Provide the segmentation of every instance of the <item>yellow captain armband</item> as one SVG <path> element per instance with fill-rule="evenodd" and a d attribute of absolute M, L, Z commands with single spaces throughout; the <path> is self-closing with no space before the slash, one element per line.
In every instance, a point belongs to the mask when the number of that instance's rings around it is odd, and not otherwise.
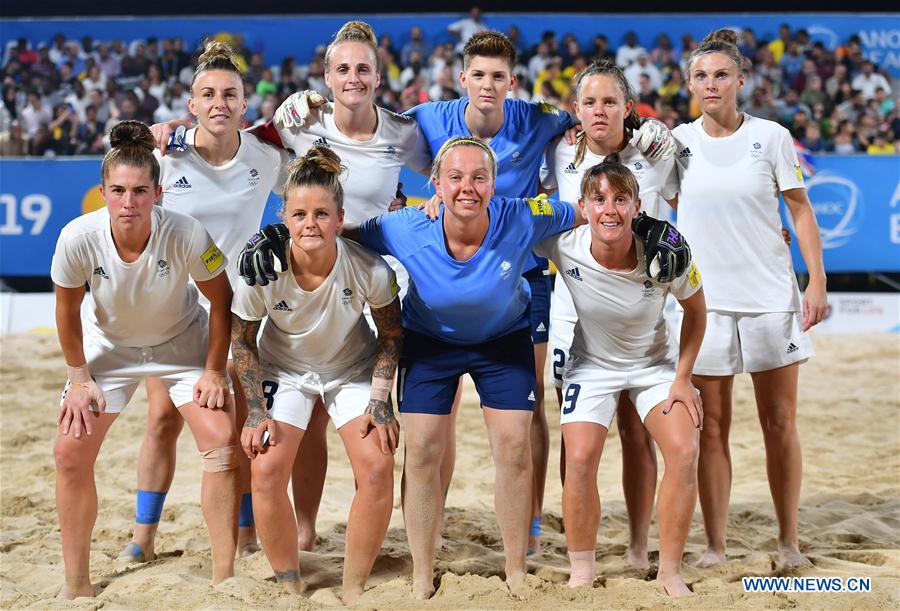
<path fill-rule="evenodd" d="M 804 178 L 801 166 L 796 164 L 795 169 L 798 181 L 802 182 Z"/>
<path fill-rule="evenodd" d="M 691 267 L 688 273 L 688 277 L 691 287 L 695 288 L 698 287 L 701 281 L 701 276 L 699 271 L 694 263 L 692 261 Z"/>
<path fill-rule="evenodd" d="M 532 213 L 535 216 L 552 216 L 554 212 L 553 208 L 546 194 L 540 194 L 533 198 L 526 198 Z"/>
<path fill-rule="evenodd" d="M 396 276 L 392 275 L 391 280 L 391 292 L 392 296 L 396 297 L 400 292 L 400 288 L 396 278 Z"/>
<path fill-rule="evenodd" d="M 541 111 L 548 114 L 559 115 L 559 111 L 558 107 L 553 104 L 545 102 L 539 102 L 538 105 Z"/>
<path fill-rule="evenodd" d="M 201 257 L 206 268 L 209 273 L 212 273 L 219 269 L 224 263 L 224 256 L 218 247 L 214 243 L 203 253 Z"/>

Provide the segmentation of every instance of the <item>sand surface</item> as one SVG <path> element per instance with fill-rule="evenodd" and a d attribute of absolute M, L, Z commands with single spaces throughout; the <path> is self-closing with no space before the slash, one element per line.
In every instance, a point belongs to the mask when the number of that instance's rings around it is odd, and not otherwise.
<path fill-rule="evenodd" d="M 670 601 L 654 586 L 653 573 L 634 570 L 622 558 L 627 540 L 627 522 L 620 482 L 621 457 L 618 436 L 612 431 L 599 469 L 603 515 L 598 547 L 600 576 L 593 589 L 569 590 L 558 475 L 559 420 L 551 387 L 547 401 L 551 432 L 551 463 L 546 496 L 544 552 L 529 559 L 528 600 L 514 600 L 503 588 L 500 535 L 493 516 L 493 471 L 482 418 L 470 384 L 459 419 L 457 475 L 450 490 L 444 548 L 438 554 L 435 598 L 423 605 L 410 599 L 410 559 L 397 498 L 388 534 L 360 608 L 580 609 L 669 607 L 698 608 L 900 608 L 900 339 L 897 335 L 819 336 L 814 338 L 818 356 L 801 369 L 800 424 L 805 470 L 800 518 L 802 550 L 815 564 L 797 575 L 823 577 L 871 577 L 871 593 L 744 593 L 741 576 L 795 575 L 776 569 L 774 514 L 765 477 L 764 453 L 749 376 L 736 379 L 732 443 L 734 478 L 728 540 L 730 559 L 724 566 L 706 571 L 689 568 L 705 546 L 698 506 L 685 557 L 687 579 L 696 594 L 687 601 Z M 331 429 L 328 479 L 319 518 L 317 551 L 301 554 L 302 572 L 312 588 L 306 598 L 283 595 L 262 552 L 238 561 L 237 576 L 214 588 L 209 586 L 210 564 L 207 538 L 199 507 L 200 465 L 189 432 L 180 437 L 178 471 L 164 510 L 157 542 L 158 560 L 144 565 L 119 565 L 114 558 L 130 539 L 133 512 L 136 460 L 145 420 L 146 399 L 142 388 L 111 430 L 97 463 L 100 509 L 90 562 L 99 597 L 70 603 L 57 599 L 64 575 L 55 503 L 52 447 L 59 394 L 66 373 L 55 335 L 28 334 L 3 338 L 0 419 L 0 608 L 220 609 L 225 608 L 305 609 L 338 606 L 345 519 L 353 491 L 352 475 L 338 436 Z M 650 545 L 654 564 L 658 547 L 654 525 Z"/>

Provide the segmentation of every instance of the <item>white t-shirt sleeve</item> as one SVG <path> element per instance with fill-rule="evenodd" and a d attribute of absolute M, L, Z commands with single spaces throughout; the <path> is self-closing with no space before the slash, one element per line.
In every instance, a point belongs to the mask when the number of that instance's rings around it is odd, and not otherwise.
<path fill-rule="evenodd" d="M 663 161 L 661 171 L 664 177 L 660 193 L 663 199 L 667 200 L 672 200 L 678 195 L 680 183 L 674 156 Z"/>
<path fill-rule="evenodd" d="M 69 240 L 65 227 L 59 236 L 51 264 L 51 279 L 57 285 L 64 288 L 77 288 L 85 285 L 89 279 L 89 270 L 85 269 L 86 257 L 81 255 L 78 245 L 82 240 Z"/>
<path fill-rule="evenodd" d="M 209 234 L 195 219 L 192 225 L 192 232 L 189 247 L 189 274 L 196 281 L 207 281 L 224 272 L 228 263 L 227 258 L 217 246 Z"/>
<path fill-rule="evenodd" d="M 677 300 L 682 301 L 687 299 L 694 295 L 702 286 L 702 281 L 700 273 L 695 263 L 692 262 L 689 270 L 680 277 L 675 279 L 670 286 L 670 290 L 672 294 Z"/>
<path fill-rule="evenodd" d="M 540 185 L 547 191 L 556 191 L 558 188 L 555 171 L 556 157 L 556 152 L 559 141 L 549 144 L 546 150 L 543 162 L 540 169 Z"/>
<path fill-rule="evenodd" d="M 790 134 L 786 129 L 780 128 L 780 141 L 776 150 L 776 156 L 774 162 L 774 172 L 775 178 L 779 191 L 784 191 L 797 188 L 805 188 L 802 172 L 799 162 L 796 149 Z"/>
<path fill-rule="evenodd" d="M 232 313 L 244 320 L 251 321 L 258 321 L 263 319 L 267 315 L 267 310 L 263 294 L 263 288 L 257 285 L 249 286 L 240 281 L 235 288 L 231 308 Z"/>
<path fill-rule="evenodd" d="M 406 163 L 410 168 L 420 173 L 427 173 L 431 167 L 433 157 L 427 139 L 416 123 L 415 130 L 415 140 L 410 139 L 411 146 Z"/>
<path fill-rule="evenodd" d="M 376 255 L 376 259 L 368 278 L 369 284 L 366 297 L 366 301 L 372 309 L 377 309 L 385 307 L 389 305 L 396 299 L 400 289 L 396 279 L 396 275 L 392 268 L 379 256 Z"/>

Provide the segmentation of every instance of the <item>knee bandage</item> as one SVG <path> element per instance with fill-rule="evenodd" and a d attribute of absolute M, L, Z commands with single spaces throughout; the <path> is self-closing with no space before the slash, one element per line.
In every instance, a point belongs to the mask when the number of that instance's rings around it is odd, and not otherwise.
<path fill-rule="evenodd" d="M 200 452 L 203 466 L 203 471 L 214 473 L 229 471 L 237 468 L 239 456 L 238 454 L 239 448 L 237 445 L 234 445 Z"/>

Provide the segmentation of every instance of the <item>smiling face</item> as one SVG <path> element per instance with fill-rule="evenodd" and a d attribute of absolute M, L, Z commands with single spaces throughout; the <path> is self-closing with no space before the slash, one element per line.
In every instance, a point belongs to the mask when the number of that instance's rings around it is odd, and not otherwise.
<path fill-rule="evenodd" d="M 149 168 L 118 164 L 109 167 L 100 189 L 101 196 L 106 204 L 114 231 L 126 233 L 150 231 L 152 209 L 161 196 L 161 187 L 154 181 Z"/>
<path fill-rule="evenodd" d="M 467 69 L 460 73 L 460 81 L 468 96 L 471 103 L 480 111 L 489 111 L 501 107 L 508 92 L 515 87 L 516 77 L 511 74 L 509 63 L 505 57 L 499 57 L 473 56 L 469 61 Z"/>
<path fill-rule="evenodd" d="M 634 103 L 630 100 L 626 101 L 623 91 L 614 78 L 606 75 L 593 75 L 585 78 L 580 86 L 577 99 L 574 104 L 575 112 L 588 138 L 597 142 L 619 144 L 624 136 L 624 121 L 631 111 Z"/>
<path fill-rule="evenodd" d="M 441 160 L 439 176 L 434 181 L 436 192 L 445 205 L 445 210 L 461 220 L 475 218 L 486 210 L 494 190 L 494 181 L 492 161 L 487 151 L 475 145 L 458 145 L 446 152 Z"/>
<path fill-rule="evenodd" d="M 292 239 L 292 247 L 310 253 L 335 247 L 337 235 L 343 225 L 343 210 L 339 210 L 338 205 L 331 192 L 324 188 L 316 186 L 299 186 L 289 189 L 282 212 L 283 217 Z"/>
<path fill-rule="evenodd" d="M 247 111 L 247 103 L 243 93 L 243 84 L 238 73 L 222 70 L 206 70 L 197 75 L 192 87 L 192 95 L 188 102 L 190 112 L 198 118 L 201 128 L 214 135 L 219 136 L 237 131 L 240 127 L 242 115 Z"/>
<path fill-rule="evenodd" d="M 611 182 L 607 175 L 600 175 L 592 180 L 590 185 L 578 202 L 581 212 L 588 220 L 593 240 L 610 246 L 620 242 L 632 240 L 631 222 L 640 209 L 640 201 L 635 194 L 630 193 L 626 185 L 615 179 Z"/>
<path fill-rule="evenodd" d="M 332 48 L 328 58 L 328 66 L 324 74 L 326 85 L 332 90 L 335 103 L 352 109 L 373 104 L 375 91 L 380 83 L 375 51 L 369 46 L 361 42 L 348 41 L 336 45 Z"/>
<path fill-rule="evenodd" d="M 691 91 L 698 101 L 704 114 L 717 115 L 721 113 L 731 113 L 736 112 L 738 91 L 743 87 L 744 78 L 734 61 L 724 54 L 714 52 L 701 55 L 694 60 L 690 67 L 689 75 L 690 79 L 689 85 Z"/>

